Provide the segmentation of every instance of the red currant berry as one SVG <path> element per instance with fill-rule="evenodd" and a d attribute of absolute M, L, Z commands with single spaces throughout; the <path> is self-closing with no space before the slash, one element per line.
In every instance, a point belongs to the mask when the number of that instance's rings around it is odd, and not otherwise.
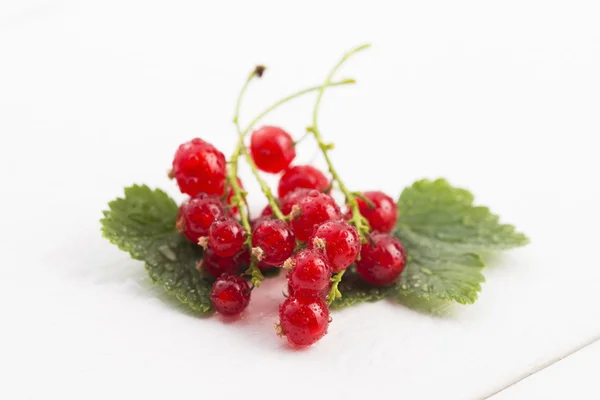
<path fill-rule="evenodd" d="M 241 263 L 236 257 L 221 257 L 215 254 L 212 249 L 208 248 L 203 254 L 203 257 L 201 263 L 201 267 L 211 275 L 216 278 L 225 273 L 235 275 L 240 271 Z"/>
<path fill-rule="evenodd" d="M 293 206 L 297 204 L 300 199 L 308 194 L 313 189 L 300 188 L 294 190 L 290 192 L 282 198 L 278 199 L 279 207 L 283 214 L 287 216 L 291 211 Z M 273 211 L 270 205 L 266 205 L 262 211 L 260 216 L 273 216 Z"/>
<path fill-rule="evenodd" d="M 235 194 L 232 186 L 228 186 L 227 196 L 226 201 L 229 206 L 231 206 L 231 214 L 235 216 L 238 212 L 238 207 L 234 205 L 233 200 Z M 243 191 L 244 187 L 241 180 L 238 178 L 236 178 L 238 184 Z"/>
<path fill-rule="evenodd" d="M 360 237 L 356 229 L 345 221 L 327 221 L 318 227 L 309 241 L 309 248 L 322 248 L 334 273 L 345 269 L 353 263 L 354 263 L 361 249 Z"/>
<path fill-rule="evenodd" d="M 316 227 L 328 221 L 340 219 L 341 216 L 339 208 L 332 197 L 326 194 L 313 190 L 297 202 L 297 215 L 292 215 L 291 225 L 297 239 L 303 241 L 307 241 L 310 237 Z"/>
<path fill-rule="evenodd" d="M 280 200 L 281 210 L 284 215 L 288 215 L 291 212 L 294 205 L 298 204 L 299 201 L 310 193 L 313 189 L 299 188 L 290 192 L 282 198 Z"/>
<path fill-rule="evenodd" d="M 282 198 L 279 199 L 280 210 L 281 210 L 283 214 L 287 216 L 292 210 L 292 207 L 297 204 L 300 199 L 310 193 L 312 189 L 300 188 L 292 191 Z M 261 213 L 261 216 L 272 216 L 273 212 L 271 206 L 267 205 Z"/>
<path fill-rule="evenodd" d="M 251 225 L 252 231 L 265 220 L 273 219 L 274 218 L 270 215 L 261 216 L 263 215 L 260 216 L 255 218 L 251 221 Z"/>
<path fill-rule="evenodd" d="M 357 273 L 366 281 L 375 285 L 386 285 L 396 280 L 403 270 L 406 264 L 406 253 L 401 243 L 394 237 L 388 234 L 374 234 L 372 237 L 373 243 L 366 244 L 362 247 L 360 259 L 357 263 Z"/>
<path fill-rule="evenodd" d="M 253 248 L 258 248 L 261 253 L 257 258 L 265 264 L 275 266 L 279 266 L 293 254 L 295 246 L 295 235 L 287 224 L 280 220 L 264 218 L 257 223 L 253 231 L 252 242 Z"/>
<path fill-rule="evenodd" d="M 224 274 L 222 275 L 214 282 L 210 295 L 211 300 L 216 311 L 224 315 L 230 316 L 239 314 L 248 306 L 250 299 L 251 291 L 248 282 L 242 278 L 237 276 Z"/>
<path fill-rule="evenodd" d="M 306 295 L 319 296 L 323 291 L 329 287 L 331 276 L 331 268 L 324 254 L 316 250 L 306 249 L 299 252 L 289 260 L 289 265 L 292 269 L 288 274 L 288 280 L 289 286 L 293 291 L 293 293 Z"/>
<path fill-rule="evenodd" d="M 318 293 L 318 297 L 325 301 L 326 301 L 332 287 L 330 283 L 328 286 L 324 288 L 321 292 Z M 288 280 L 287 292 L 285 297 L 290 297 L 295 295 L 294 289 L 290 286 L 289 282 Z M 307 294 L 305 293 L 300 292 L 299 295 L 302 296 L 307 297 Z M 310 297 L 310 294 L 308 294 L 308 297 Z"/>
<path fill-rule="evenodd" d="M 219 197 L 211 196 L 202 193 L 183 203 L 180 208 L 177 223 L 177 229 L 192 242 L 197 243 L 199 238 L 208 235 L 210 227 L 214 221 L 228 215 L 227 211 Z"/>
<path fill-rule="evenodd" d="M 265 126 L 252 133 L 250 145 L 250 151 L 256 165 L 260 170 L 270 173 L 278 173 L 287 168 L 296 156 L 295 146 L 292 137 L 286 132 L 280 128 L 271 126 Z"/>
<path fill-rule="evenodd" d="M 209 246 L 219 257 L 232 257 L 241 251 L 246 237 L 244 229 L 235 219 L 229 218 L 224 218 L 214 222 L 210 227 L 209 234 Z"/>
<path fill-rule="evenodd" d="M 226 171 L 226 160 L 224 155 L 211 144 L 200 139 L 196 138 L 179 146 L 174 158 L 172 173 L 176 180 L 181 191 L 191 196 L 195 196 L 201 192 L 209 194 L 222 195 L 224 190 Z"/>
<path fill-rule="evenodd" d="M 379 191 L 363 192 L 362 194 L 374 204 L 369 204 L 362 199 L 357 198 L 360 212 L 368 221 L 372 230 L 378 232 L 385 233 L 390 232 L 395 226 L 398 215 L 398 210 L 396 204 L 391 197 Z"/>
<path fill-rule="evenodd" d="M 269 204 L 265 206 L 265 207 L 262 211 L 260 215 L 260 217 L 270 217 L 273 215 L 273 211 L 270 205 Z"/>
<path fill-rule="evenodd" d="M 285 300 L 281 305 L 279 311 L 280 319 L 279 332 L 286 336 L 289 343 L 295 346 L 307 346 L 313 344 L 322 338 L 327 332 L 329 321 L 329 311 L 327 305 L 322 299 L 315 297 L 298 296 L 294 295 Z"/>
<path fill-rule="evenodd" d="M 330 181 L 320 170 L 308 165 L 301 165 L 299 166 L 293 166 L 285 171 L 279 182 L 278 189 L 278 195 L 281 199 L 290 192 L 299 188 L 314 189 L 323 192 L 330 188 Z"/>
<path fill-rule="evenodd" d="M 249 252 L 248 248 L 243 248 L 242 251 L 234 256 L 234 259 L 237 264 L 245 268 L 249 266 L 251 261 L 250 250 Z"/>

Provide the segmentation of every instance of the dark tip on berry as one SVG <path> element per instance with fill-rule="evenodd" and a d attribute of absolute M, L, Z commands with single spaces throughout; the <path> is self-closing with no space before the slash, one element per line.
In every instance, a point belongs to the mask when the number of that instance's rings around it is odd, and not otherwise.
<path fill-rule="evenodd" d="M 283 264 L 282 268 L 288 271 L 291 271 L 295 266 L 295 262 L 292 258 L 288 258 Z"/>
<path fill-rule="evenodd" d="M 264 250 L 260 247 L 253 247 L 251 251 L 251 255 L 258 261 L 260 261 L 263 259 L 264 255 Z"/>
<path fill-rule="evenodd" d="M 203 236 L 199 238 L 197 244 L 204 248 L 205 250 L 208 248 L 209 240 L 208 236 Z"/>
<path fill-rule="evenodd" d="M 292 206 L 292 209 L 288 217 L 289 217 L 290 220 L 297 219 L 301 216 L 302 212 L 302 211 L 301 207 L 296 204 Z"/>
<path fill-rule="evenodd" d="M 318 249 L 323 249 L 326 247 L 326 243 L 324 239 L 317 237 L 316 236 L 313 240 L 313 246 Z"/>
<path fill-rule="evenodd" d="M 266 67 L 262 65 L 258 65 L 257 67 L 256 65 L 254 72 L 259 78 L 263 76 L 263 74 L 266 69 Z"/>
<path fill-rule="evenodd" d="M 280 323 L 275 323 L 274 326 L 276 333 L 278 337 L 282 338 L 285 336 L 285 332 L 283 328 Z"/>

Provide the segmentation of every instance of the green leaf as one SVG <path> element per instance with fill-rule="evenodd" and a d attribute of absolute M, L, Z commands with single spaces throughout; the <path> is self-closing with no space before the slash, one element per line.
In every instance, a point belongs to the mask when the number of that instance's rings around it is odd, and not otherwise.
<path fill-rule="evenodd" d="M 454 301 L 464 304 L 475 302 L 481 289 L 481 283 L 485 281 L 482 271 L 485 265 L 480 255 L 481 253 L 503 250 L 528 244 L 528 238 L 515 230 L 514 226 L 500 223 L 498 216 L 492 214 L 487 207 L 475 206 L 473 195 L 465 189 L 455 188 L 442 178 L 434 181 L 422 180 L 405 189 L 401 195 L 398 204 L 400 216 L 395 233 L 404 245 L 408 255 L 407 265 L 400 279 L 395 285 L 394 296 L 415 295 L 426 300 L 431 299 Z"/>
<path fill-rule="evenodd" d="M 400 216 L 394 233 L 402 242 L 407 252 L 407 264 L 399 280 L 391 286 L 383 288 L 374 287 L 359 279 L 354 271 L 345 274 L 340 287 L 343 297 L 333 302 L 332 308 L 340 308 L 366 301 L 375 301 L 387 297 L 415 309 L 435 314 L 441 313 L 453 301 L 464 304 L 475 302 L 485 280 L 482 271 L 485 265 L 480 254 L 526 245 L 528 241 L 526 236 L 516 231 L 512 225 L 501 224 L 498 217 L 490 212 L 488 208 L 474 205 L 473 195 L 465 189 L 452 187 L 446 180 L 439 179 L 434 181 L 426 180 L 418 181 L 403 191 L 398 202 Z"/>
<path fill-rule="evenodd" d="M 166 291 L 195 311 L 205 314 L 212 312 L 212 307 L 209 297 L 211 282 L 203 278 L 196 266 L 202 255 L 202 248 L 194 245 L 176 231 L 175 227 L 178 209 L 176 203 L 164 192 L 158 189 L 152 190 L 146 186 L 135 185 L 125 189 L 125 197 L 117 199 L 109 203 L 109 210 L 103 212 L 104 217 L 101 221 L 103 236 L 124 251 L 129 252 L 132 258 L 144 261 L 146 270 L 153 282 L 162 284 Z"/>
<path fill-rule="evenodd" d="M 353 267 L 350 267 L 344 275 L 342 280 L 338 287 L 343 296 L 334 300 L 330 305 L 330 309 L 340 309 L 364 302 L 372 302 L 380 300 L 388 296 L 392 288 L 386 288 L 376 287 L 369 284 L 360 278 Z"/>
<path fill-rule="evenodd" d="M 421 248 L 458 253 L 473 252 L 477 253 L 504 250 L 525 245 L 529 242 L 525 235 L 516 231 L 514 226 L 499 223 L 499 217 L 491 213 L 487 207 L 473 205 L 473 195 L 465 189 L 454 188 L 445 179 L 438 179 L 434 181 L 424 180 L 418 181 L 403 191 L 398 202 L 400 217 L 397 225 L 403 237 L 410 237 L 411 243 Z"/>
<path fill-rule="evenodd" d="M 416 311 L 427 314 L 437 316 L 451 315 L 453 302 L 432 297 L 426 299 L 415 294 L 402 294 L 396 293 L 392 299 L 397 302 Z"/>
<path fill-rule="evenodd" d="M 408 260 L 404 271 L 396 285 L 397 294 L 406 295 L 414 294 L 425 299 L 435 298 L 443 300 L 453 300 L 463 304 L 475 302 L 478 293 L 481 289 L 481 283 L 485 281 L 482 271 L 485 265 L 481 257 L 474 253 L 442 253 L 427 248 L 416 246 L 402 236 L 402 231 L 397 231 L 398 235 L 408 253 Z"/>

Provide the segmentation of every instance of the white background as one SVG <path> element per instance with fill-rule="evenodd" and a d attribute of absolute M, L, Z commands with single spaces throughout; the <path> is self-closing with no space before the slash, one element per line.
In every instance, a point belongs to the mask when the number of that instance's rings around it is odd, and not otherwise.
<path fill-rule="evenodd" d="M 0 153 L 2 224 L 0 363 L 0 399 L 125 399 L 238 398 L 255 395 L 267 399 L 341 398 L 472 399 L 487 397 L 525 378 L 497 398 L 567 398 L 575 386 L 582 390 L 579 398 L 598 398 L 600 391 L 585 370 L 600 367 L 600 351 L 589 348 L 538 374 L 534 373 L 600 338 L 600 266 L 597 253 L 600 193 L 597 137 L 600 130 L 600 6 L 597 1 L 307 1 L 291 3 L 278 1 L 5 0 L 0 3 Z M 321 125 L 324 136 L 337 144 L 333 160 L 352 189 L 383 189 L 395 197 L 415 179 L 443 177 L 474 192 L 477 199 L 533 238 L 530 246 L 491 258 L 480 300 L 473 306 L 453 308 L 450 315 L 433 318 L 390 303 L 369 304 L 336 313 L 329 333 L 317 346 L 300 352 L 290 350 L 273 332 L 283 281 L 265 282 L 241 320 L 201 319 L 191 316 L 149 283 L 142 266 L 100 237 L 100 211 L 130 183 L 148 183 L 182 199 L 165 175 L 177 145 L 198 135 L 230 154 L 235 135 L 231 121 L 235 97 L 247 74 L 257 62 L 269 66 L 264 79 L 251 87 L 241 118 L 246 121 L 275 99 L 301 88 L 320 83 L 342 52 L 367 40 L 374 47 L 354 59 L 339 75 L 358 79 L 358 86 L 329 90 L 324 101 Z M 297 137 L 309 123 L 313 98 L 304 98 L 264 121 L 281 125 Z M 264 204 L 246 169 L 242 171 L 255 210 Z M 321 162 L 311 145 L 303 144 L 297 162 Z"/>

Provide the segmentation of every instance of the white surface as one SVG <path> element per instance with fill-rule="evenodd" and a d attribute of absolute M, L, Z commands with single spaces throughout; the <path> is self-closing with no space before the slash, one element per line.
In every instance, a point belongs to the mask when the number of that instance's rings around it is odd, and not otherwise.
<path fill-rule="evenodd" d="M 514 385 L 491 398 L 491 400 L 510 400 L 525 399 L 530 400 L 541 399 L 545 400 L 574 399 L 595 399 L 600 398 L 600 388 L 598 384 L 597 373 L 600 367 L 600 341 L 575 353 L 542 371 Z"/>
<path fill-rule="evenodd" d="M 596 182 L 600 97 L 600 5 L 595 1 L 421 1 L 333 2 L 307 1 L 297 5 L 274 1 L 230 2 L 108 0 L 101 2 L 68 0 L 12 1 L 0 4 L 0 115 L 3 227 L 0 238 L 3 248 L 0 347 L 0 399 L 236 398 L 255 392 L 267 399 L 362 398 L 374 393 L 381 397 L 466 399 L 487 397 L 600 336 L 600 271 L 597 254 L 600 190 Z M 307 85 L 319 83 L 343 51 L 367 40 L 375 46 L 354 60 L 340 75 L 358 78 L 357 87 L 329 91 L 324 102 L 321 131 L 336 144 L 335 163 L 355 189 L 381 188 L 395 196 L 416 178 L 445 176 L 454 184 L 472 189 L 478 200 L 527 233 L 534 240 L 531 246 L 491 259 L 480 301 L 472 307 L 457 307 L 451 316 L 435 319 L 389 303 L 370 304 L 336 313 L 328 335 L 316 347 L 292 353 L 272 332 L 282 281 L 269 282 L 258 292 L 242 320 L 196 319 L 182 312 L 147 281 L 143 268 L 100 237 L 98 221 L 107 202 L 122 193 L 122 187 L 137 181 L 177 192 L 165 174 L 177 145 L 197 135 L 209 140 L 228 154 L 233 148 L 232 110 L 238 89 L 252 66 L 260 62 L 270 67 L 263 81 L 252 86 L 244 112 L 246 120 L 276 98 Z M 281 124 L 297 136 L 309 122 L 312 99 L 306 98 L 278 113 L 265 122 Z M 263 204 L 245 169 L 244 176 L 256 209 Z M 314 150 L 305 145 L 299 161 L 310 160 Z M 361 151 L 364 163 L 355 161 Z"/>

